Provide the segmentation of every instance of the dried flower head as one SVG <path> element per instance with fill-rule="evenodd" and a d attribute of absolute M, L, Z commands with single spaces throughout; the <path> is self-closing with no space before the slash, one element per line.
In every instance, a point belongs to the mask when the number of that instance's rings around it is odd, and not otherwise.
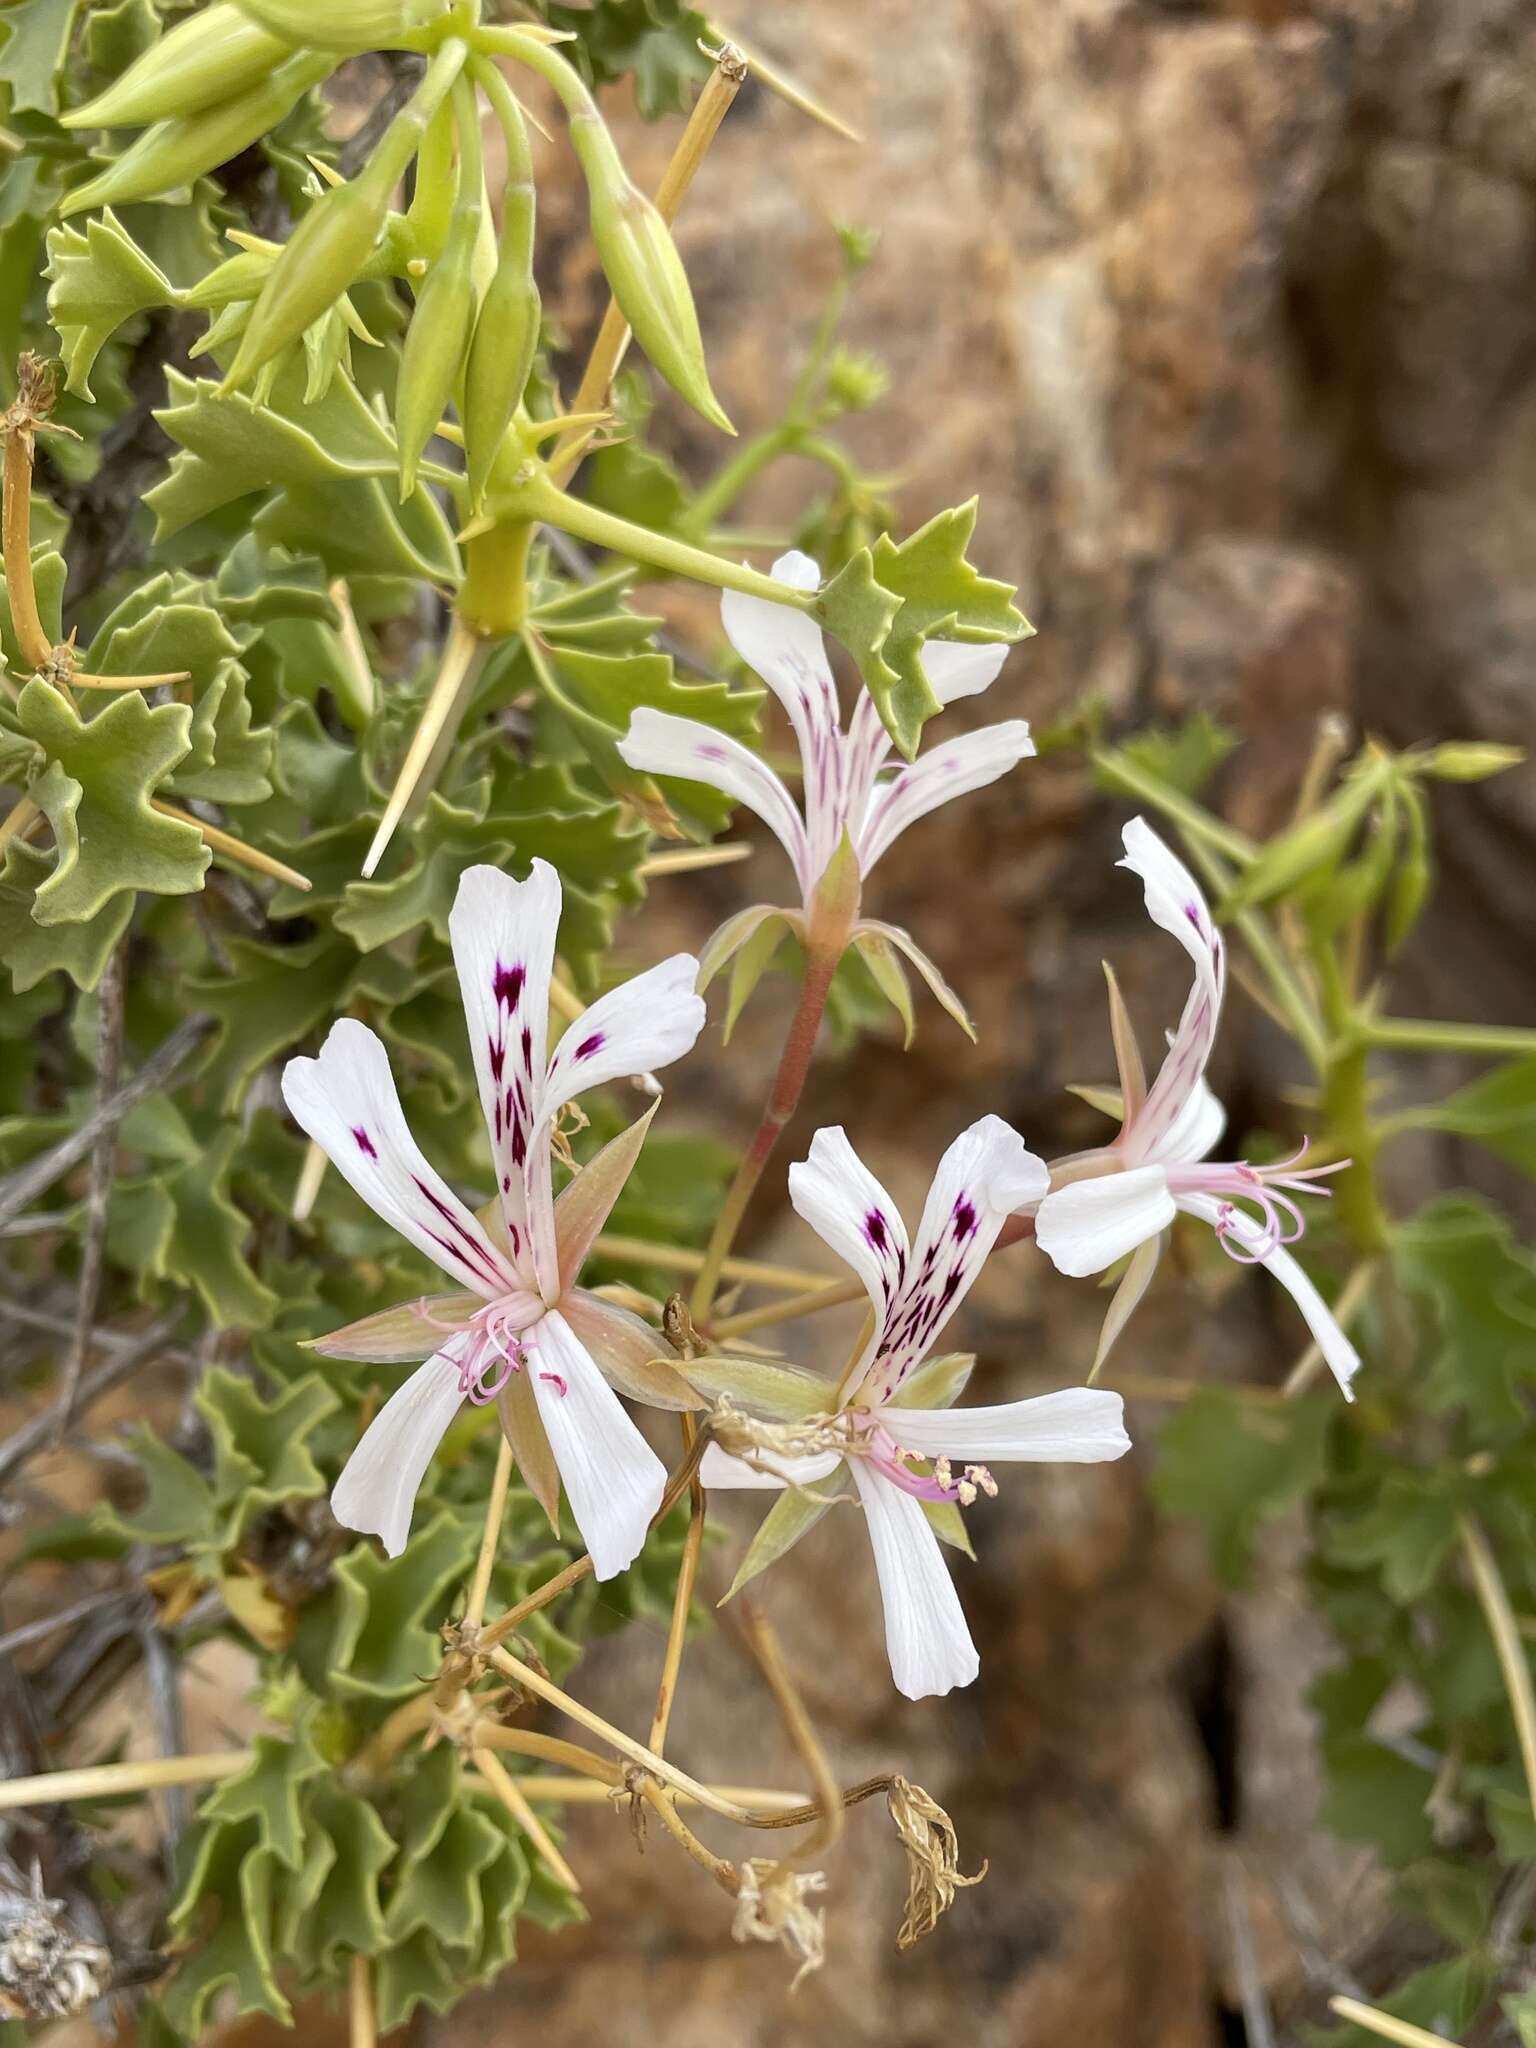
<path fill-rule="evenodd" d="M 44 1896 L 37 1873 L 28 1892 L 13 1891 L 0 1880 L 0 2020 L 58 2019 L 71 2017 L 83 2011 L 103 1995 L 112 1980 L 112 1957 L 105 1947 L 83 1939 L 70 1922 L 63 1902 Z"/>
<path fill-rule="evenodd" d="M 817 1871 L 798 1872 L 771 1858 L 750 1858 L 738 1868 L 737 1906 L 732 1925 L 733 1938 L 742 1944 L 750 1940 L 781 1944 L 799 1964 L 791 1988 L 797 1988 L 806 1975 L 822 1966 L 825 1960 L 825 1909 L 808 1906 L 807 1898 L 826 1889 L 825 1875 Z"/>
<path fill-rule="evenodd" d="M 981 1883 L 989 1867 L 986 1861 L 974 1875 L 966 1876 L 958 1869 L 958 1842 L 955 1827 L 944 1809 L 922 1788 L 894 1775 L 887 1791 L 887 1805 L 908 1860 L 909 1890 L 905 1913 L 897 1938 L 897 1949 L 906 1951 L 931 1932 L 952 1904 L 957 1889 Z"/>

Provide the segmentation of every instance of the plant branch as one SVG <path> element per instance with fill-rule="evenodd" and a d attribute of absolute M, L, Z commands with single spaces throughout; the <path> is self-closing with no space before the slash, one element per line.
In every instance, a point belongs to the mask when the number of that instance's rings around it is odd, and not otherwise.
<path fill-rule="evenodd" d="M 75 1322 L 55 1412 L 56 1441 L 68 1430 L 95 1323 L 103 1273 L 106 1233 L 116 1154 L 117 1119 L 104 1116 L 91 1151 L 90 1182 Z M 107 1108 L 119 1090 L 123 1041 L 127 938 L 114 948 L 100 982 L 98 994 L 97 1108 Z"/>
<path fill-rule="evenodd" d="M 0 1781 L 0 1811 L 158 1790 L 166 1787 L 214 1782 L 237 1775 L 251 1763 L 254 1752 L 243 1750 L 223 1753 L 149 1759 L 46 1772 L 31 1776 Z"/>
<path fill-rule="evenodd" d="M 144 1362 L 165 1348 L 166 1341 L 182 1320 L 180 1308 L 123 1347 L 80 1381 L 76 1404 L 77 1412 L 84 1412 L 110 1390 L 131 1376 Z M 0 1485 L 54 1438 L 54 1411 L 48 1408 L 31 1418 L 0 1448 Z"/>
<path fill-rule="evenodd" d="M 1536 1694 L 1530 1664 L 1520 1637 L 1519 1627 L 1493 1551 L 1480 1524 L 1468 1513 L 1458 1517 L 1460 1535 L 1480 1605 L 1489 1629 L 1507 1691 L 1532 1813 L 1536 1817 Z"/>
<path fill-rule="evenodd" d="M 474 1766 L 525 1834 L 558 1882 L 579 1897 L 582 1887 L 576 1875 L 529 1804 L 527 1797 L 511 1777 L 493 1751 L 487 1748 L 476 1748 L 470 1753 Z"/>
<path fill-rule="evenodd" d="M 199 1013 L 179 1024 L 106 1103 L 100 1103 L 80 1126 L 42 1154 L 25 1163 L 0 1184 L 0 1227 L 21 1212 L 31 1201 L 90 1152 L 102 1130 L 121 1121 L 134 1106 L 166 1086 L 212 1028 L 214 1019 Z"/>
<path fill-rule="evenodd" d="M 1340 2018 L 1405 2048 L 1448 2048 L 1444 2038 L 1353 1998 L 1337 1995 L 1329 1999 L 1329 2010 Z"/>

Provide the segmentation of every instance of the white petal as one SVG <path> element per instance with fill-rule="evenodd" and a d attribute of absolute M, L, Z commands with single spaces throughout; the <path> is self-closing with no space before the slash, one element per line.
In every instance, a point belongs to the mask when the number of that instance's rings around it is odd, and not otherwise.
<path fill-rule="evenodd" d="M 1164 1170 L 1157 1166 L 1146 1166 L 1074 1182 L 1045 1196 L 1036 1215 L 1036 1238 L 1041 1248 L 1061 1272 L 1073 1277 L 1098 1273 L 1168 1226 L 1177 1213 Z"/>
<path fill-rule="evenodd" d="M 704 724 L 646 707 L 633 711 L 627 733 L 616 745 L 626 764 L 641 771 L 705 783 L 748 807 L 775 833 L 791 859 L 803 892 L 808 892 L 818 876 L 809 873 L 807 832 L 799 810 L 783 781 L 741 742 Z"/>
<path fill-rule="evenodd" d="M 548 1174 L 529 1170 L 540 1090 L 545 1074 L 549 988 L 563 895 L 557 873 L 546 861 L 535 859 L 523 883 L 488 865 L 469 867 L 461 876 L 449 923 L 450 939 L 461 988 L 472 1053 L 510 1245 L 520 1272 L 532 1278 L 537 1268 L 536 1247 L 549 1238 Z"/>
<path fill-rule="evenodd" d="M 1122 1396 L 1105 1388 L 1073 1387 L 1049 1394 L 994 1406 L 938 1410 L 894 1409 L 883 1420 L 902 1447 L 928 1456 L 983 1461 L 1094 1462 L 1117 1459 L 1131 1447 L 1124 1426 Z"/>
<path fill-rule="evenodd" d="M 556 1048 L 540 1103 L 540 1121 L 544 1121 L 566 1102 L 596 1086 L 625 1076 L 649 1073 L 672 1064 L 692 1048 L 707 1018 L 706 1004 L 696 992 L 698 961 L 691 955 L 677 954 L 604 994 L 570 1024 Z"/>
<path fill-rule="evenodd" d="M 1154 922 L 1177 939 L 1195 964 L 1195 979 L 1167 1056 L 1145 1102 L 1125 1131 L 1127 1156 L 1137 1159 L 1173 1158 L 1167 1148 L 1170 1132 L 1183 1131 L 1185 1116 L 1202 1114 L 1190 1110 L 1190 1097 L 1198 1091 L 1215 1041 L 1225 985 L 1225 949 L 1200 888 L 1188 869 L 1139 816 L 1123 828 L 1124 857 L 1118 864 L 1134 872 L 1143 881 L 1146 907 Z"/>
<path fill-rule="evenodd" d="M 975 1680 L 980 1662 L 937 1539 L 915 1498 L 882 1478 L 862 1458 L 853 1458 L 848 1463 L 865 1511 L 880 1586 L 890 1664 L 897 1690 L 912 1699 L 941 1695 Z"/>
<path fill-rule="evenodd" d="M 1005 1221 L 1016 1211 L 1040 1200 L 1049 1189 L 1049 1171 L 1005 1121 L 989 1114 L 963 1132 L 949 1145 L 935 1173 L 902 1285 L 880 1321 L 869 1393 L 876 1405 L 890 1398 L 932 1345 L 980 1271 Z"/>
<path fill-rule="evenodd" d="M 331 1509 L 341 1525 L 359 1532 L 379 1535 L 389 1556 L 399 1556 L 407 1540 L 416 1496 L 427 1466 L 464 1399 L 459 1389 L 459 1346 L 450 1344 L 410 1376 L 374 1418 L 344 1467 L 331 1495 Z"/>
<path fill-rule="evenodd" d="M 592 1558 L 595 1578 L 605 1580 L 627 1569 L 644 1545 L 648 1528 L 665 1492 L 666 1472 L 562 1316 L 552 1311 L 526 1333 L 523 1342 L 536 1401 L 577 1526 Z"/>
<path fill-rule="evenodd" d="M 1191 1164 L 1206 1158 L 1218 1142 L 1226 1126 L 1226 1114 L 1222 1104 L 1203 1079 L 1197 1081 L 1176 1118 L 1158 1145 L 1158 1158 L 1170 1164 Z"/>
<path fill-rule="evenodd" d="M 778 1458 L 760 1452 L 761 1466 L 730 1454 L 716 1443 L 706 1446 L 700 1465 L 700 1477 L 706 1488 L 782 1490 L 786 1484 L 809 1485 L 829 1476 L 842 1462 L 835 1453 Z"/>
<path fill-rule="evenodd" d="M 1350 1385 L 1361 1363 L 1358 1352 L 1299 1263 L 1282 1245 L 1261 1253 L 1259 1262 L 1287 1289 L 1306 1322 L 1313 1339 L 1347 1399 L 1354 1399 Z M 1264 1241 L 1263 1227 L 1241 1210 L 1233 1206 L 1227 1222 L 1230 1235 L 1247 1250 L 1257 1250 Z M 1208 1195 L 1181 1196 L 1178 1206 L 1214 1226 L 1223 1205 Z"/>
<path fill-rule="evenodd" d="M 841 1126 L 816 1131 L 806 1160 L 789 1166 L 787 1179 L 793 1208 L 861 1278 L 876 1311 L 877 1326 L 898 1296 L 907 1269 L 908 1241 L 904 1223 L 889 1194 L 859 1159 Z M 865 1361 L 874 1354 L 875 1339 L 872 1335 L 864 1355 Z"/>
<path fill-rule="evenodd" d="M 904 829 L 945 802 L 987 786 L 1036 751 L 1026 721 L 1009 721 L 948 739 L 874 789 L 856 843 L 861 871 L 866 874 Z"/>
<path fill-rule="evenodd" d="M 1012 648 L 1006 642 L 973 644 L 931 639 L 923 645 L 921 660 L 929 682 L 942 706 L 982 692 L 994 681 Z"/>
<path fill-rule="evenodd" d="M 518 1282 L 473 1215 L 425 1160 L 408 1129 L 383 1044 L 373 1032 L 356 1020 L 342 1019 L 333 1026 L 317 1058 L 290 1059 L 282 1078 L 283 1097 L 296 1122 L 324 1151 L 364 1201 L 459 1284 L 490 1298 L 511 1290 Z"/>
<path fill-rule="evenodd" d="M 734 591 L 722 593 L 721 616 L 726 633 L 739 657 L 778 697 L 790 719 L 809 769 L 813 735 L 840 732 L 840 707 L 820 628 L 809 614 L 789 604 L 782 605 Z M 807 593 L 817 590 L 821 577 L 817 565 L 804 554 L 792 553 L 782 557 L 773 565 L 773 577 L 791 589 Z"/>

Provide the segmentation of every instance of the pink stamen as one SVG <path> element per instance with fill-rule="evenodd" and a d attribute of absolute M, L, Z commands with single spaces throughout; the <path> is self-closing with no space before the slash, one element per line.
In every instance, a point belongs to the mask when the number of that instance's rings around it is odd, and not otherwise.
<path fill-rule="evenodd" d="M 555 1372 L 549 1371 L 541 1371 L 539 1375 L 541 1380 L 554 1385 L 558 1394 L 562 1399 L 566 1398 L 568 1391 L 567 1383 L 563 1376 Z"/>
<path fill-rule="evenodd" d="M 1259 1264 L 1276 1250 L 1297 1242 L 1306 1234 L 1306 1219 L 1294 1195 L 1331 1196 L 1331 1189 L 1317 1184 L 1325 1177 L 1341 1171 L 1352 1162 L 1347 1159 L 1307 1168 L 1296 1166 L 1307 1150 L 1307 1140 L 1288 1158 L 1255 1168 L 1247 1161 L 1209 1163 L 1169 1170 L 1170 1191 L 1222 1196 L 1215 1229 L 1223 1250 L 1238 1264 Z M 1238 1218 L 1259 1229 L 1257 1240 L 1245 1244 L 1239 1235 Z M 1259 1211 L 1254 1218 L 1244 1203 Z"/>
<path fill-rule="evenodd" d="M 901 1490 L 922 1501 L 970 1506 L 979 1493 L 995 1498 L 998 1486 L 987 1467 L 967 1464 L 958 1479 L 954 1475 L 950 1459 L 941 1456 L 935 1460 L 930 1475 L 911 1471 L 910 1462 L 921 1455 L 904 1450 L 882 1425 L 874 1423 L 866 1437 L 867 1453 L 878 1470 Z"/>

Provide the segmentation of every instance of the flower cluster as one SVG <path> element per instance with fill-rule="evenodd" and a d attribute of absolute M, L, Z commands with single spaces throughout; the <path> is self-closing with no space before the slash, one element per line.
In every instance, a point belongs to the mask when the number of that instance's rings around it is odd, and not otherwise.
<path fill-rule="evenodd" d="M 894 1683 L 911 1698 L 944 1693 L 975 1678 L 979 1661 L 939 1546 L 950 1517 L 998 1490 L 992 1467 L 1012 1462 L 1109 1460 L 1128 1450 L 1120 1395 L 1086 1384 L 1003 1405 L 956 1407 L 967 1366 L 931 1353 L 1000 1238 L 1033 1238 L 1063 1273 L 1086 1276 L 1128 1261 L 1100 1345 L 1100 1361 L 1149 1281 L 1165 1231 L 1181 1209 L 1209 1223 L 1232 1257 L 1265 1265 L 1292 1294 L 1346 1395 L 1357 1354 L 1287 1248 L 1304 1227 L 1298 1201 L 1328 1168 L 1210 1161 L 1225 1119 L 1205 1080 L 1226 987 L 1226 954 L 1206 901 L 1187 869 L 1140 818 L 1125 827 L 1125 864 L 1142 880 L 1149 914 L 1189 952 L 1195 981 L 1164 1064 L 1148 1086 L 1112 980 L 1121 1128 L 1109 1145 L 1047 1164 L 998 1116 L 982 1116 L 944 1152 L 914 1236 L 841 1127 L 820 1130 L 787 1178 L 793 1208 L 857 1277 L 870 1301 L 866 1337 L 836 1381 L 753 1362 L 733 1377 L 730 1358 L 669 1356 L 652 1326 L 579 1284 L 581 1269 L 639 1153 L 655 1106 L 553 1195 L 559 1112 L 590 1087 L 664 1068 L 691 1050 L 706 1020 L 700 988 L 764 918 L 783 915 L 802 930 L 825 910 L 825 884 L 842 848 L 851 849 L 858 886 L 843 895 L 837 950 L 857 940 L 861 882 L 897 834 L 942 802 L 994 780 L 1032 752 L 1027 725 L 1013 720 L 945 741 L 916 764 L 888 771 L 888 743 L 873 700 L 862 694 L 846 732 L 820 635 L 802 612 L 728 595 L 723 617 L 734 646 L 783 702 L 802 751 L 804 810 L 756 755 L 709 729 L 650 710 L 637 711 L 622 750 L 632 767 L 707 782 L 757 811 L 789 852 L 802 896 L 798 910 L 761 906 L 716 935 L 701 962 L 680 954 L 604 995 L 549 1046 L 550 991 L 561 907 L 559 878 L 540 860 L 523 882 L 482 866 L 463 873 L 450 925 L 497 1192 L 477 1213 L 438 1177 L 410 1136 L 381 1042 L 359 1022 L 336 1023 L 317 1058 L 291 1061 L 283 1085 L 290 1112 L 367 1202 L 444 1272 L 455 1291 L 391 1307 L 316 1342 L 327 1354 L 417 1367 L 367 1428 L 333 1493 L 337 1518 L 401 1550 L 425 1465 L 463 1402 L 495 1404 L 526 1481 L 554 1519 L 562 1486 L 599 1579 L 630 1566 L 663 1499 L 666 1473 L 619 1400 L 694 1410 L 719 1397 L 700 1472 L 707 1487 L 772 1489 L 784 1524 L 767 1550 L 774 1557 L 839 1498 L 861 1507 L 874 1553 Z M 1002 649 L 930 641 L 923 662 L 945 702 L 986 688 L 1001 667 Z M 774 571 L 796 590 L 817 587 L 816 565 L 791 554 Z M 908 936 L 879 925 L 935 982 L 944 986 Z"/>

